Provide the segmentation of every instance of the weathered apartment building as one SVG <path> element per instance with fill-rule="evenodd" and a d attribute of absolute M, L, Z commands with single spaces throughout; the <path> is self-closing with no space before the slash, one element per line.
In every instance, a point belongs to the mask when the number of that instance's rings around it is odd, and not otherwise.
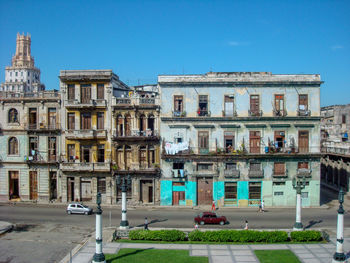
<path fill-rule="evenodd" d="M 323 186 L 331 189 L 337 191 L 341 188 L 349 195 L 350 161 L 350 143 L 349 139 L 350 129 L 350 104 L 345 105 L 338 105 L 323 107 L 321 109 L 321 150 L 323 155 L 321 161 L 321 182 Z"/>
<path fill-rule="evenodd" d="M 302 193 L 302 203 L 304 207 L 319 205 L 320 187 L 320 88 L 322 82 L 319 75 L 279 75 L 266 72 L 210 72 L 203 75 L 162 75 L 157 78 L 161 96 L 161 121 L 160 128 L 162 139 L 161 165 L 162 169 L 160 196 L 161 205 L 178 205 L 191 206 L 211 204 L 212 200 L 216 200 L 219 206 L 236 206 L 241 207 L 256 206 L 262 198 L 267 206 L 294 206 L 296 192 L 292 186 L 292 178 L 305 179 L 307 184 Z"/>
<path fill-rule="evenodd" d="M 121 192 L 116 184 L 116 178 L 130 175 L 132 179 L 132 185 L 128 192 L 128 198 L 135 203 L 153 203 L 157 200 L 156 189 L 159 180 L 155 180 L 159 174 L 159 136 L 158 123 L 159 107 L 156 103 L 157 92 L 153 89 L 149 90 L 145 87 L 130 88 L 121 81 L 118 76 L 110 70 L 71 70 L 60 72 L 60 87 L 62 95 L 62 109 L 61 113 L 62 125 L 62 152 L 61 156 L 62 186 L 62 198 L 64 202 L 75 201 L 94 201 L 97 192 L 101 192 L 103 202 L 113 204 L 121 200 Z"/>
<path fill-rule="evenodd" d="M 1 84 L 0 99 L 0 145 L 3 145 L 0 149 L 0 201 L 10 200 L 37 201 L 48 201 L 57 199 L 59 160 L 60 121 L 59 117 L 60 105 L 60 94 L 54 90 L 45 92 L 45 87 L 40 81 L 40 70 L 34 67 L 34 60 L 30 52 L 31 36 L 17 35 L 17 48 L 12 60 L 12 66 L 5 68 L 5 83 Z"/>

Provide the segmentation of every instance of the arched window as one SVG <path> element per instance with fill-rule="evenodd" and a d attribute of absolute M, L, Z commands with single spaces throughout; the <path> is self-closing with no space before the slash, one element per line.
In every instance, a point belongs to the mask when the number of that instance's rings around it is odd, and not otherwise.
<path fill-rule="evenodd" d="M 18 113 L 16 109 L 13 108 L 9 110 L 8 117 L 8 122 L 11 123 L 18 123 Z"/>
<path fill-rule="evenodd" d="M 19 151 L 18 150 L 18 143 L 17 138 L 13 137 L 12 136 L 9 140 L 9 155 L 17 155 Z"/>

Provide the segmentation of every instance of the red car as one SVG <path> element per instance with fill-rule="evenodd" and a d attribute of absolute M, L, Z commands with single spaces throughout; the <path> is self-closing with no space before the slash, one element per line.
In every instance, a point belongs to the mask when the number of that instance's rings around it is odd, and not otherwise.
<path fill-rule="evenodd" d="M 220 216 L 213 212 L 203 212 L 196 216 L 194 219 L 195 222 L 201 224 L 199 225 L 210 224 L 218 224 L 222 225 L 226 224 L 227 220 L 225 216 Z"/>

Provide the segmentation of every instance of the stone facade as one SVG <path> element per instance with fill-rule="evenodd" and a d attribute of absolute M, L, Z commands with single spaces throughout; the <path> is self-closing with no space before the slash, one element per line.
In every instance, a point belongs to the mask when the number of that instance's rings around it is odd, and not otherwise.
<path fill-rule="evenodd" d="M 338 191 L 341 187 L 349 196 L 350 170 L 350 143 L 349 139 L 350 129 L 350 104 L 346 105 L 338 105 L 323 107 L 321 109 L 321 134 L 322 150 L 323 156 L 321 160 L 321 179 L 322 185 L 333 190 Z"/>
<path fill-rule="evenodd" d="M 219 73 L 211 72 L 203 75 L 159 76 L 158 80 L 161 96 L 161 120 L 162 152 L 161 205 L 180 205 L 193 206 L 206 204 L 210 205 L 214 199 L 220 206 L 257 206 L 260 200 L 264 200 L 267 206 L 294 206 L 296 193 L 292 186 L 292 179 L 306 177 L 307 185 L 303 192 L 303 206 L 318 206 L 320 185 L 320 87 L 321 81 L 319 75 L 276 75 L 265 72 L 239 72 Z"/>

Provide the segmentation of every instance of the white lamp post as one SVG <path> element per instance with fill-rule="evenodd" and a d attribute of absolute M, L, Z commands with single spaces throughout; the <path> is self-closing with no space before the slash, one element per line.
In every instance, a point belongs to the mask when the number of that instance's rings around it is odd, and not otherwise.
<path fill-rule="evenodd" d="M 101 194 L 102 193 L 98 192 L 97 197 L 97 205 L 98 205 L 96 213 L 96 249 L 95 253 L 93 257 L 92 263 L 106 263 L 104 253 L 103 255 L 102 248 L 102 210 L 100 206 L 101 202 Z"/>
<path fill-rule="evenodd" d="M 126 194 L 129 187 L 131 187 L 131 178 L 129 174 L 126 181 L 125 177 L 123 177 L 122 182 L 119 176 L 117 178 L 117 184 L 120 189 L 121 189 L 122 193 L 122 219 L 120 223 L 120 229 L 127 229 L 129 228 L 129 224 L 127 218 L 127 201 Z"/>
<path fill-rule="evenodd" d="M 294 176 L 292 183 L 293 187 L 296 191 L 296 221 L 293 227 L 293 230 L 296 231 L 301 231 L 303 230 L 303 226 L 301 220 L 301 190 L 305 188 L 306 185 L 305 178 L 304 176 L 302 181 L 298 180 L 298 182 Z"/>
<path fill-rule="evenodd" d="M 336 251 L 333 256 L 333 263 L 346 262 L 346 256 L 344 253 L 343 245 L 344 239 L 343 240 L 344 220 L 344 211 L 342 203 L 344 202 L 344 193 L 342 189 L 339 192 L 339 202 L 340 204 L 338 209 L 337 228 L 337 236 Z"/>

